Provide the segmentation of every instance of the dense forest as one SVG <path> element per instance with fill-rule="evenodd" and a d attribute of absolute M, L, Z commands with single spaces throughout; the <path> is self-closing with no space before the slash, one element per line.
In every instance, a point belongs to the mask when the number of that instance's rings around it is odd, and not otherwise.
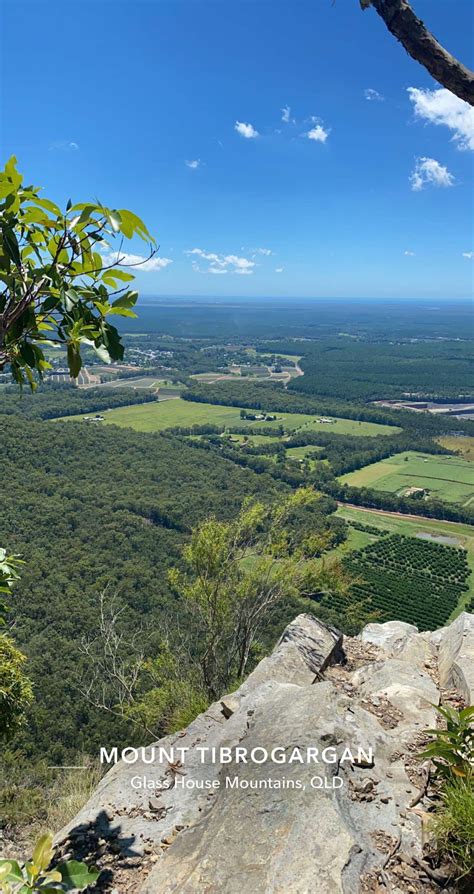
<path fill-rule="evenodd" d="M 343 339 L 313 345 L 309 350 L 305 350 L 300 364 L 305 375 L 294 380 L 289 387 L 293 390 L 306 394 L 360 401 L 401 398 L 412 395 L 434 399 L 472 399 L 474 395 L 474 382 L 472 365 L 465 343 L 460 341 L 399 342 L 394 344 L 372 343 L 368 351 L 366 343 Z"/>
<path fill-rule="evenodd" d="M 474 434 L 474 420 L 451 420 L 447 417 L 425 413 L 416 413 L 406 410 L 392 410 L 380 407 L 349 402 L 342 398 L 319 397 L 315 395 L 305 395 L 286 390 L 280 385 L 235 380 L 218 382 L 212 385 L 194 384 L 182 397 L 187 400 L 234 406 L 242 406 L 269 412 L 293 412 L 334 416 L 401 427 L 406 430 L 431 436 L 452 430 L 453 425 L 463 430 L 466 434 Z"/>
<path fill-rule="evenodd" d="M 166 583 L 166 568 L 178 560 L 184 536 L 198 520 L 213 513 L 227 519 L 236 512 L 245 496 L 263 491 L 269 498 L 283 487 L 270 478 L 263 479 L 221 458 L 197 451 L 181 441 L 157 435 L 143 435 L 115 428 L 92 428 L 73 423 L 45 423 L 0 416 L 4 488 L 0 540 L 27 560 L 14 600 L 15 638 L 29 656 L 29 670 L 35 685 L 35 705 L 21 743 L 28 753 L 48 755 L 58 764 L 81 748 L 92 749 L 117 732 L 108 717 L 89 710 L 78 695 L 78 642 L 85 631 L 96 627 L 98 594 L 106 587 L 119 589 L 132 624 L 141 618 L 152 638 L 166 621 L 173 624 L 182 610 Z M 51 738 L 51 721 L 60 702 L 62 723 Z"/>
<path fill-rule="evenodd" d="M 99 388 L 79 389 L 68 385 L 56 386 L 44 385 L 42 389 L 32 394 L 26 391 L 21 394 L 15 386 L 4 389 L 0 397 L 0 409 L 2 415 L 12 415 L 31 420 L 48 419 L 71 415 L 96 413 L 108 409 L 134 404 L 145 403 L 156 399 L 151 392 L 144 390 Z"/>
<path fill-rule="evenodd" d="M 263 349 L 269 352 L 303 353 L 297 350 L 284 351 L 282 345 L 289 338 L 300 340 L 333 338 L 340 335 L 388 343 L 394 339 L 456 339 L 469 333 L 472 325 L 472 314 L 469 301 L 438 302 L 434 307 L 432 301 L 365 301 L 335 300 L 273 299 L 229 300 L 189 298 L 183 299 L 156 298 L 141 302 L 138 321 L 118 321 L 119 328 L 124 332 L 136 333 L 151 332 L 189 338 L 211 338 L 217 341 L 245 341 L 251 345 L 256 339 L 263 341 Z M 277 349 L 272 342 L 278 342 Z"/>

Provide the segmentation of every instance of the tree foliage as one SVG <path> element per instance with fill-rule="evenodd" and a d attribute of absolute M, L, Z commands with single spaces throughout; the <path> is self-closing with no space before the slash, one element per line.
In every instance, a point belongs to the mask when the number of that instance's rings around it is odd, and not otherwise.
<path fill-rule="evenodd" d="M 318 510 L 318 504 L 327 499 L 310 488 L 302 488 L 268 506 L 260 502 L 246 501 L 240 513 L 230 523 L 209 518 L 194 529 L 190 540 L 183 552 L 187 569 L 184 573 L 175 568 L 169 574 L 174 589 L 191 605 L 191 614 L 197 629 L 196 646 L 203 687 L 212 699 L 217 697 L 243 677 L 258 636 L 275 607 L 283 600 L 304 596 L 308 597 L 322 591 L 335 591 L 341 599 L 349 592 L 350 580 L 337 562 L 324 569 L 313 559 L 321 550 L 320 536 L 312 532 L 311 519 Z"/>
<path fill-rule="evenodd" d="M 9 364 L 15 381 L 22 384 L 28 381 L 32 387 L 49 367 L 43 348 L 48 343 L 66 345 L 68 366 L 71 376 L 77 376 L 82 366 L 81 349 L 85 344 L 92 347 L 103 362 L 123 359 L 123 347 L 117 330 L 108 318 L 116 316 L 134 317 L 133 308 L 139 294 L 128 287 L 134 276 L 123 268 L 122 240 L 136 237 L 149 243 L 151 255 L 155 250 L 155 243 L 141 219 L 126 209 L 115 210 L 98 203 L 73 203 L 69 200 L 64 210 L 49 199 L 42 197 L 38 187 L 24 184 L 13 156 L 0 174 L 0 279 L 4 286 L 0 294 L 0 370 Z M 104 255 L 104 249 L 109 250 L 110 261 Z"/>
<path fill-rule="evenodd" d="M 25 673 L 24 667 L 26 658 L 15 645 L 11 637 L 3 631 L 0 634 L 0 740 L 9 737 L 22 723 L 26 709 L 30 705 L 33 696 L 31 684 Z M 4 626 L 6 622 L 7 604 L 1 599 L 1 594 L 9 593 L 13 585 L 19 578 L 19 567 L 22 563 L 18 556 L 8 555 L 4 549 L 0 548 L 0 624 Z"/>
<path fill-rule="evenodd" d="M 0 739 L 9 738 L 24 720 L 25 712 L 30 705 L 33 697 L 32 686 L 25 673 L 26 657 L 15 645 L 10 636 L 3 633 L 0 636 Z"/>

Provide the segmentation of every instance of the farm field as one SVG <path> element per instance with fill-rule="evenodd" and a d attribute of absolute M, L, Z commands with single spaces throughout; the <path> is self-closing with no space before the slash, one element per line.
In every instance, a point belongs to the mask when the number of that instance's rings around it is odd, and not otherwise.
<path fill-rule="evenodd" d="M 310 430 L 318 429 L 344 434 L 376 436 L 380 434 L 389 435 L 397 431 L 396 427 L 344 419 L 335 419 L 330 424 L 319 422 L 318 417 L 304 414 L 276 413 L 274 421 L 248 420 L 240 418 L 240 408 L 194 402 L 178 399 L 117 408 L 106 412 L 104 422 L 132 428 L 138 431 L 150 432 L 163 430 L 170 427 L 212 424 L 225 426 L 229 428 L 246 426 L 250 429 L 265 427 L 271 428 L 282 424 L 288 432 L 299 429 Z M 82 415 L 63 417 L 67 421 L 83 419 Z"/>
<path fill-rule="evenodd" d="M 432 455 L 408 451 L 370 465 L 351 473 L 341 476 L 340 480 L 349 485 L 359 487 L 369 487 L 401 495 L 410 487 L 425 488 L 431 496 L 447 501 L 467 505 L 474 497 L 474 469 L 469 462 L 459 456 Z"/>
<path fill-rule="evenodd" d="M 446 448 L 454 451 L 458 451 L 462 456 L 463 459 L 469 462 L 474 462 L 474 437 L 467 436 L 461 437 L 446 436 L 437 439 L 440 444 Z"/>
<path fill-rule="evenodd" d="M 440 538 L 440 542 L 451 542 L 466 549 L 471 574 L 468 580 L 469 590 L 461 596 L 457 607 L 453 612 L 451 617 L 455 618 L 474 595 L 474 528 L 468 525 L 452 522 L 427 519 L 413 519 L 378 511 L 340 506 L 336 514 L 349 522 L 354 522 L 387 531 L 393 534 L 400 534 L 418 538 L 428 534 L 435 538 Z M 331 555 L 337 554 L 336 549 Z"/>
<path fill-rule="evenodd" d="M 298 363 L 302 359 L 301 355 L 276 352 L 275 356 Z M 263 352 L 255 351 L 255 355 L 261 358 L 269 358 L 273 355 L 269 355 L 268 351 Z"/>
<path fill-rule="evenodd" d="M 380 623 L 395 617 L 400 620 L 416 624 L 420 630 L 432 629 L 443 626 L 455 610 L 468 589 L 467 582 L 470 572 L 465 551 L 458 548 L 398 534 L 392 534 L 377 540 L 361 550 L 356 550 L 344 559 L 344 564 L 350 572 L 361 578 L 353 588 L 355 599 L 370 599 L 370 608 L 378 613 Z"/>
<path fill-rule="evenodd" d="M 143 377 L 131 378 L 118 378 L 107 382 L 103 382 L 100 386 L 102 388 L 110 388 L 114 389 L 121 388 L 135 388 L 156 389 L 164 385 L 166 380 L 148 376 L 141 376 Z"/>

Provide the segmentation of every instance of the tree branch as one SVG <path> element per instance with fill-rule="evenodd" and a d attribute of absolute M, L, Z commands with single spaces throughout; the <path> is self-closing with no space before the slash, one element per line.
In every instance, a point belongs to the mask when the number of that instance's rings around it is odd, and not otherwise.
<path fill-rule="evenodd" d="M 403 46 L 409 55 L 426 68 L 436 81 L 464 101 L 474 106 L 474 73 L 455 58 L 440 44 L 416 15 L 406 0 L 359 0 L 362 10 L 372 6 L 385 23 L 388 29 Z"/>

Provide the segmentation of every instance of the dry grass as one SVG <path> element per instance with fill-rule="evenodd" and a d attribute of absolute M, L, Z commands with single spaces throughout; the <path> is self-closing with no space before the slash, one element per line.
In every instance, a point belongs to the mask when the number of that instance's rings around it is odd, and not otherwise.
<path fill-rule="evenodd" d="M 83 765 L 87 769 L 75 770 L 65 770 L 58 777 L 53 788 L 46 815 L 45 827 L 56 833 L 72 819 L 86 803 L 96 788 L 103 774 L 99 766 L 88 757 L 78 758 L 77 765 Z"/>

